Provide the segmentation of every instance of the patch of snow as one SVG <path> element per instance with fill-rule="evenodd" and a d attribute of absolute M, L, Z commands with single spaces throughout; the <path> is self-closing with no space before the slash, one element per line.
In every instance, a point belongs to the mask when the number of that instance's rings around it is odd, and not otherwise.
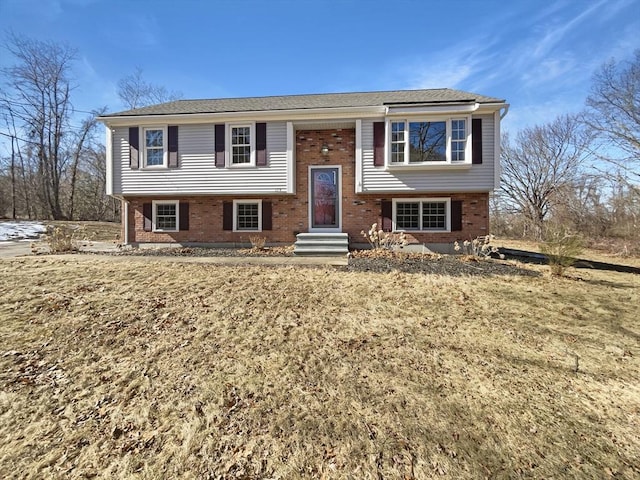
<path fill-rule="evenodd" d="M 45 233 L 46 229 L 45 225 L 39 222 L 33 221 L 5 221 L 0 223 L 0 241 L 30 240 L 39 238 L 40 234 Z"/>

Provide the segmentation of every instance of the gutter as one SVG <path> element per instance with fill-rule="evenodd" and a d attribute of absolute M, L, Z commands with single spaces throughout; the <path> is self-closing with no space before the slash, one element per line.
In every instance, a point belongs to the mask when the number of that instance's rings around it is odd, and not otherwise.
<path fill-rule="evenodd" d="M 165 124 L 170 122 L 179 120 L 181 124 L 188 123 L 201 123 L 205 120 L 227 119 L 234 120 L 251 119 L 252 121 L 269 120 L 280 118 L 290 121 L 314 119 L 332 119 L 339 118 L 343 119 L 360 118 L 367 114 L 371 116 L 381 116 L 385 114 L 386 108 L 382 106 L 369 107 L 348 107 L 283 110 L 263 111 L 222 112 L 204 113 L 183 113 L 111 116 L 100 116 L 96 119 L 107 125 L 131 125 L 132 121 L 139 124 L 148 122 Z"/>

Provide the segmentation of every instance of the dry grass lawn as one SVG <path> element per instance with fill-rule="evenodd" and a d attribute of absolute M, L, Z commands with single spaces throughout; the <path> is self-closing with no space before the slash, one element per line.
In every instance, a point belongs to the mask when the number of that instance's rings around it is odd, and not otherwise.
<path fill-rule="evenodd" d="M 67 227 L 76 230 L 80 229 L 81 231 L 80 239 L 85 238 L 89 240 L 100 241 L 114 241 L 118 240 L 121 232 L 121 224 L 113 222 L 81 221 L 51 221 L 47 220 L 44 224 L 54 226 Z"/>
<path fill-rule="evenodd" d="M 396 273 L 380 274 L 296 267 L 228 267 L 134 258 L 121 263 L 97 256 L 73 259 L 50 257 L 24 258 L 0 261 L 0 478 L 352 478 L 356 479 L 467 478 L 638 478 L 640 474 L 640 275 L 574 270 L 572 279 L 551 278 L 541 266 L 538 274 L 476 277 Z"/>

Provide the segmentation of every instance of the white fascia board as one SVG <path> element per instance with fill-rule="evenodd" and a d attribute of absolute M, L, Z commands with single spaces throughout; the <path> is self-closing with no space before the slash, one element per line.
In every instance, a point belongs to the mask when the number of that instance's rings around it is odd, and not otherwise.
<path fill-rule="evenodd" d="M 475 114 L 491 114 L 497 111 L 499 112 L 504 109 L 508 110 L 510 104 L 504 103 L 490 103 L 486 104 L 481 104 Z"/>
<path fill-rule="evenodd" d="M 401 106 L 389 107 L 388 112 L 389 116 L 422 114 L 467 114 L 476 112 L 480 106 L 477 102 L 472 104 L 441 105 L 419 106 Z"/>
<path fill-rule="evenodd" d="M 113 195 L 113 136 L 111 128 L 108 126 L 105 127 L 106 133 L 106 158 L 105 156 L 106 166 L 105 191 L 106 195 Z"/>
<path fill-rule="evenodd" d="M 369 107 L 345 107 L 285 110 L 236 112 L 205 113 L 160 115 L 120 116 L 106 116 L 98 117 L 98 120 L 110 126 L 125 126 L 134 124 L 157 125 L 213 123 L 252 121 L 256 122 L 263 121 L 286 121 L 331 119 L 338 118 L 342 120 L 371 117 L 377 117 L 386 112 L 386 107 L 377 106 Z"/>

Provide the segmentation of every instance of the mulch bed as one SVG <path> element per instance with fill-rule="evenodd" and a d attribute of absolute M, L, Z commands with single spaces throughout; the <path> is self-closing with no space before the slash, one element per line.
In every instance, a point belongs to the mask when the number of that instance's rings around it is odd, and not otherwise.
<path fill-rule="evenodd" d="M 519 263 L 479 257 L 458 255 L 423 254 L 415 253 L 393 252 L 385 250 L 358 250 L 350 253 L 348 266 L 335 267 L 344 271 L 382 273 L 398 272 L 422 274 L 434 274 L 460 276 L 515 275 L 530 276 L 539 276 L 541 272 L 526 267 Z M 189 247 L 146 249 L 128 249 L 112 254 L 116 255 L 153 256 L 167 256 L 188 257 L 192 256 L 207 257 L 236 257 L 240 256 L 253 257 L 275 256 L 286 257 L 293 257 L 293 247 L 271 247 L 263 249 L 205 248 L 197 247 Z"/>

